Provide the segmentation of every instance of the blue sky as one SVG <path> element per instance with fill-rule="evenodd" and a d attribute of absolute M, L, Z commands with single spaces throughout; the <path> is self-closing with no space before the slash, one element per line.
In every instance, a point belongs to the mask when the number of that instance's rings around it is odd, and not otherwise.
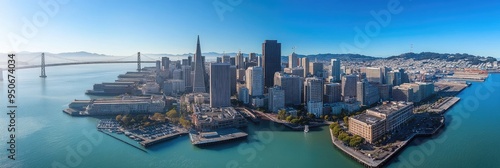
<path fill-rule="evenodd" d="M 23 51 L 67 52 L 84 51 L 113 55 L 129 56 L 139 51 L 146 53 L 165 53 L 178 54 L 194 52 L 196 45 L 196 36 L 200 35 L 203 52 L 213 51 L 218 52 L 261 52 L 261 43 L 267 39 L 275 39 L 282 43 L 282 53 L 287 56 L 295 45 L 298 54 L 335 53 L 355 53 L 376 56 L 389 56 L 409 52 L 412 43 L 414 52 L 428 51 L 445 53 L 468 53 L 478 55 L 500 57 L 500 15 L 500 1 L 490 1 L 456 0 L 452 1 L 418 0 L 387 0 L 377 1 L 355 0 L 216 0 L 165 0 L 161 1 L 143 0 L 67 0 L 65 4 L 55 0 L 2 0 L 0 4 L 0 52 Z M 391 20 L 384 26 L 371 15 L 371 11 L 378 13 L 389 10 L 388 4 L 399 3 L 399 12 L 390 14 Z M 23 36 L 24 19 L 33 24 L 34 17 L 38 19 L 37 32 Z M 57 2 L 58 10 L 52 17 L 46 12 L 40 2 Z M 356 28 L 369 35 L 369 42 L 363 41 L 362 45 L 356 45 L 356 39 L 359 35 Z M 365 27 L 377 23 L 380 29 L 368 29 L 375 33 L 368 32 Z M 347 50 L 340 44 L 346 44 L 356 48 Z M 226 11 L 218 15 L 217 9 Z"/>

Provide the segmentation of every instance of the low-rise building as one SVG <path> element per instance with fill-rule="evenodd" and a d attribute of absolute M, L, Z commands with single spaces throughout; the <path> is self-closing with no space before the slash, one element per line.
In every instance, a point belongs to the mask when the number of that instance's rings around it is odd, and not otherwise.
<path fill-rule="evenodd" d="M 246 127 L 247 123 L 246 119 L 237 111 L 232 107 L 212 108 L 207 104 L 198 105 L 193 103 L 193 106 L 194 112 L 192 116 L 192 120 L 195 128 L 196 129 L 203 132 L 226 128 L 233 128 Z"/>
<path fill-rule="evenodd" d="M 408 121 L 413 115 L 413 103 L 407 102 L 385 102 L 382 105 L 368 109 L 365 113 L 355 116 L 349 117 L 349 132 L 353 134 L 358 135 L 364 138 L 367 142 L 372 143 L 380 139 L 384 135 L 397 129 L 404 123 Z"/>
<path fill-rule="evenodd" d="M 139 97 L 133 96 L 123 96 L 119 98 L 105 99 L 79 100 L 76 100 L 69 104 L 69 109 L 75 112 L 74 115 L 107 115 L 130 114 L 153 113 L 160 112 L 164 112 L 165 104 L 164 97 L 162 96 Z"/>

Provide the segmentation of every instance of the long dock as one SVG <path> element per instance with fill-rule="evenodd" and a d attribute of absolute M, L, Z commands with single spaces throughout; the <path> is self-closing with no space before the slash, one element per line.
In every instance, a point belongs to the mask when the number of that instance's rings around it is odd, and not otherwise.
<path fill-rule="evenodd" d="M 181 131 L 173 134 L 169 134 L 155 139 L 151 139 L 139 137 L 144 140 L 141 142 L 140 143 L 142 146 L 147 147 L 163 142 L 183 135 L 188 134 L 188 132 Z"/>
<path fill-rule="evenodd" d="M 146 153 L 148 153 L 146 150 L 136 146 L 117 137 L 113 136 L 113 135 L 101 130 L 98 130 L 101 132 L 111 137 L 127 144 L 130 145 L 130 146 L 140 150 Z"/>
<path fill-rule="evenodd" d="M 433 105 L 429 111 L 430 112 L 444 113 L 445 112 L 454 105 L 461 99 L 457 97 L 448 97 L 442 102 L 434 106 Z"/>

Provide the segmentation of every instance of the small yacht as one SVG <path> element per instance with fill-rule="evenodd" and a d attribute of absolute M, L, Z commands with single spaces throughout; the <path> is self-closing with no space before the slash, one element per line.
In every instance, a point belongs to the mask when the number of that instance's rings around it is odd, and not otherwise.
<path fill-rule="evenodd" d="M 305 125 L 304 131 L 305 133 L 309 132 L 309 126 L 307 125 Z"/>

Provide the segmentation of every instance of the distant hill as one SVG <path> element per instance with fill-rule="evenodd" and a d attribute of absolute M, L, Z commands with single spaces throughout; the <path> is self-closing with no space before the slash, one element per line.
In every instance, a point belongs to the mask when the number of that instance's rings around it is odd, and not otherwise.
<path fill-rule="evenodd" d="M 363 55 L 357 54 L 335 54 L 327 53 L 325 54 L 303 55 L 298 54 L 298 57 L 301 58 L 305 57 L 309 58 L 310 61 L 312 61 L 316 60 L 320 62 L 328 62 L 332 59 L 339 59 L 342 61 L 369 61 L 377 59 L 381 59 L 381 58 L 370 56 Z M 288 56 L 282 56 L 282 62 L 288 62 Z"/>
<path fill-rule="evenodd" d="M 497 61 L 497 59 L 492 57 L 476 56 L 475 55 L 463 54 L 458 53 L 454 54 L 445 53 L 443 54 L 439 53 L 427 52 L 423 52 L 419 53 L 406 53 L 396 56 L 392 56 L 385 59 L 392 59 L 401 58 L 405 59 L 424 60 L 428 59 L 435 60 L 453 61 L 464 60 L 469 61 L 471 64 L 476 65 L 481 63 Z"/>

